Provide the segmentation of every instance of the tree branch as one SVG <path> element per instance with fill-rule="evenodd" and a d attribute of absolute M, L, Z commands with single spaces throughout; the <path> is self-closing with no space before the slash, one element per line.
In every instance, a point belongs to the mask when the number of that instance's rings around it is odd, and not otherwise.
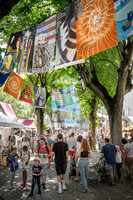
<path fill-rule="evenodd" d="M 117 50 L 122 62 L 124 61 L 123 55 L 122 46 L 121 42 L 119 42 L 117 48 Z"/>
<path fill-rule="evenodd" d="M 99 61 L 106 61 L 111 63 L 115 68 L 115 70 L 116 68 L 118 72 L 119 68 L 111 61 L 107 59 L 99 59 Z"/>

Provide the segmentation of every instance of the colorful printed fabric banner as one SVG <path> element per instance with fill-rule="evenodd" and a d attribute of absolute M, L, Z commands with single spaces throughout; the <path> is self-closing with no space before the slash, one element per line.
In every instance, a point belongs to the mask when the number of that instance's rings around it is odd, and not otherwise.
<path fill-rule="evenodd" d="M 82 11 L 82 7 L 81 9 L 79 9 L 82 4 L 83 3 L 79 4 L 79 0 L 76 0 L 75 2 L 70 5 L 57 15 L 57 32 L 56 51 L 56 65 L 55 69 L 58 69 L 63 67 L 70 66 L 76 64 L 85 62 L 83 61 L 85 60 L 79 61 L 77 61 L 77 57 L 76 38 L 76 22 L 77 18 L 81 15 Z"/>
<path fill-rule="evenodd" d="M 70 85 L 72 86 L 62 88 L 62 92 L 65 106 L 71 105 L 75 103 L 79 100 L 78 95 L 76 90 L 75 85 Z"/>
<path fill-rule="evenodd" d="M 17 60 L 18 55 L 21 42 L 21 41 L 20 37 L 22 32 L 18 32 L 13 34 L 12 34 L 10 38 L 6 53 L 6 54 L 3 60 L 2 66 L 0 71 L 4 73 L 12 73 L 14 69 L 15 65 L 15 64 Z"/>
<path fill-rule="evenodd" d="M 19 100 L 22 101 L 26 102 L 30 104 L 33 104 L 33 100 L 34 90 L 34 85 L 28 82 L 24 81 L 23 80 L 23 84 L 20 92 Z"/>
<path fill-rule="evenodd" d="M 71 105 L 75 103 L 79 100 L 78 95 L 76 90 L 75 85 L 70 85 L 72 86 L 61 88 L 63 89 L 53 89 L 53 93 L 55 98 L 55 102 L 57 106 L 58 109 L 63 108 L 65 106 Z"/>
<path fill-rule="evenodd" d="M 35 107 L 44 108 L 46 107 L 46 97 L 45 88 L 40 87 L 38 86 L 34 86 L 34 105 Z"/>
<path fill-rule="evenodd" d="M 87 90 L 86 89 L 84 82 L 82 78 L 80 78 L 79 81 L 80 87 L 81 85 L 82 93 L 85 94 Z"/>
<path fill-rule="evenodd" d="M 20 74 L 31 74 L 32 70 L 33 50 L 34 52 L 34 43 L 35 37 L 36 27 L 31 27 L 33 28 L 30 28 L 21 32 L 20 38 L 21 42 L 19 50 L 17 66 L 17 73 Z"/>
<path fill-rule="evenodd" d="M 3 90 L 6 94 L 7 93 L 17 99 L 23 83 L 23 78 L 22 78 L 14 72 L 11 74 L 9 75 L 11 76 L 9 76 L 7 81 Z"/>
<path fill-rule="evenodd" d="M 83 13 L 78 19 L 76 23 L 77 29 L 77 60 L 83 59 L 115 46 L 118 45 L 118 42 L 116 24 L 115 18 L 114 5 L 113 0 L 91 0 L 89 1 L 83 0 Z"/>
<path fill-rule="evenodd" d="M 3 60 L 1 70 L 2 73 L 12 73 L 14 69 L 15 65 L 15 60 L 14 53 L 8 52 L 10 53 L 7 53 Z"/>
<path fill-rule="evenodd" d="M 54 50 L 55 46 L 56 30 L 56 16 L 54 16 L 50 18 L 43 22 L 38 25 L 37 24 L 36 31 L 35 40 L 34 53 L 33 60 L 32 73 L 42 73 L 46 72 L 53 71 L 54 61 Z"/>
<path fill-rule="evenodd" d="M 5 82 L 10 74 L 6 73 L 7 74 L 3 73 L 0 72 L 0 87 L 2 87 Z"/>
<path fill-rule="evenodd" d="M 133 35 L 133 28 L 132 24 L 133 18 L 133 0 L 114 0 L 115 15 L 116 19 L 117 32 L 118 36 L 118 40 L 119 42 L 129 37 L 129 36 Z"/>
<path fill-rule="evenodd" d="M 58 108 L 57 103 L 55 101 L 55 96 L 52 96 L 52 110 L 63 112 L 73 113 L 76 114 L 80 114 L 80 104 L 76 102 L 76 103 L 71 105 Z"/>
<path fill-rule="evenodd" d="M 57 106 L 58 109 L 62 108 L 63 106 L 64 108 L 64 102 L 63 98 L 62 91 L 61 89 L 53 89 L 53 93 L 55 98 L 55 102 Z"/>

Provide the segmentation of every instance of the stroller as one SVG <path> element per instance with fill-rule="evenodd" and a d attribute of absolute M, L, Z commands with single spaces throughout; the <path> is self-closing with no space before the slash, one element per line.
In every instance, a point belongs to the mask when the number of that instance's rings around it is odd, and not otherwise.
<path fill-rule="evenodd" d="M 72 162 L 70 166 L 69 179 L 71 179 L 71 176 L 76 176 L 76 168 L 75 157 L 75 153 L 73 156 Z"/>
<path fill-rule="evenodd" d="M 101 184 L 102 182 L 103 184 L 104 180 L 109 179 L 109 173 L 107 171 L 106 166 L 106 162 L 105 157 L 100 157 L 98 165 L 98 173 L 97 171 L 98 175 L 98 179 Z"/>

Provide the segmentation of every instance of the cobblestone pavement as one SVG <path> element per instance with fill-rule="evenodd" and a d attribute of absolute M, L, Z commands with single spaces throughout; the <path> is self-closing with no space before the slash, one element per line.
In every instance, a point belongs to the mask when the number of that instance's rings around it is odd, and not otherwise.
<path fill-rule="evenodd" d="M 89 189 L 87 194 L 82 193 L 81 185 L 73 180 L 69 179 L 68 175 L 69 171 L 69 167 L 68 166 L 67 173 L 67 184 L 68 190 L 59 195 L 57 192 L 57 188 L 56 173 L 54 168 L 54 164 L 51 165 L 51 169 L 48 170 L 48 174 L 46 188 L 45 192 L 42 188 L 42 194 L 40 195 L 37 194 L 37 187 L 36 187 L 34 192 L 34 196 L 28 199 L 28 195 L 30 191 L 31 183 L 31 173 L 29 170 L 28 175 L 27 186 L 24 190 L 21 186 L 22 182 L 22 178 L 21 171 L 18 170 L 16 174 L 15 181 L 15 189 L 10 190 L 9 187 L 9 180 L 10 174 L 9 167 L 2 170 L 0 170 L 0 200 L 20 200 L 24 199 L 35 200 L 41 200 L 45 199 L 50 200 L 82 200 L 80 199 L 87 200 L 122 200 L 120 199 L 128 200 L 132 199 L 133 200 L 133 181 L 125 181 L 117 182 L 115 187 L 109 187 L 106 182 L 102 184 L 98 182 L 97 175 L 95 170 L 93 167 L 98 161 L 99 157 L 99 153 L 95 152 L 93 152 L 93 157 L 95 157 L 91 160 L 91 164 L 88 182 L 88 189 Z"/>

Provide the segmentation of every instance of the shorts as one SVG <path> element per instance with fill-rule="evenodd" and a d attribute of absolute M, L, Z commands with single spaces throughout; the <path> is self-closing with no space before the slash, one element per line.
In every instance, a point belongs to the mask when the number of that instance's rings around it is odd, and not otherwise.
<path fill-rule="evenodd" d="M 47 175 L 48 164 L 41 164 L 41 166 L 43 170 L 43 171 L 42 175 L 45 176 Z"/>
<path fill-rule="evenodd" d="M 67 167 L 67 163 L 57 164 L 56 162 L 55 167 L 57 173 L 57 177 L 58 176 L 62 174 L 65 174 L 66 172 Z"/>
<path fill-rule="evenodd" d="M 106 168 L 109 174 L 112 173 L 114 173 L 115 169 L 115 166 L 117 165 L 108 165 L 106 162 Z"/>

